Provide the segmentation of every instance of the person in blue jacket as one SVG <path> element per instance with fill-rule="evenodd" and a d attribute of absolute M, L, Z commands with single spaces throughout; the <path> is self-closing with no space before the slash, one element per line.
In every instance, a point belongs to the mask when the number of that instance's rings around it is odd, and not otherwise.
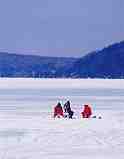
<path fill-rule="evenodd" d="M 67 116 L 71 119 L 72 119 L 74 112 L 71 110 L 70 101 L 67 101 L 64 105 L 63 109 L 64 107 L 64 112 L 68 115 L 64 116 L 67 117 Z"/>

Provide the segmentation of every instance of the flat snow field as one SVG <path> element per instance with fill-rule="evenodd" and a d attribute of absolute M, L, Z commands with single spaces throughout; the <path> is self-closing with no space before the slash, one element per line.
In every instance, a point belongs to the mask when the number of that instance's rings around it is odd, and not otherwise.
<path fill-rule="evenodd" d="M 24 79 L 19 78 L 17 79 L 1 78 L 0 81 L 0 159 L 124 159 L 124 88 L 124 80 L 92 79 Z M 54 105 L 59 101 L 63 104 L 67 99 L 71 100 L 72 108 L 75 112 L 74 119 L 52 119 Z M 79 116 L 82 109 L 82 105 L 86 103 L 91 104 L 93 108 L 93 115 L 100 116 L 103 118 L 101 119 L 95 118 L 83 119 Z"/>

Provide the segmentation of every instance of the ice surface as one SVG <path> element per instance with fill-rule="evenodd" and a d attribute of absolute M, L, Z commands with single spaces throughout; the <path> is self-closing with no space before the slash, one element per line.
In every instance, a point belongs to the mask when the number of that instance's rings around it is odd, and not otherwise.
<path fill-rule="evenodd" d="M 111 88 L 116 89 L 114 88 L 120 89 L 124 89 L 124 80 L 122 79 L 111 79 L 113 80 L 107 79 L 47 79 L 29 78 L 13 78 L 11 81 L 10 78 L 1 78 L 0 81 L 0 88 L 9 89 L 9 88 L 14 89 L 19 88 L 23 89 L 30 88 L 30 89 L 37 88 L 56 88 L 74 88 L 78 89 L 82 87 L 83 88 L 105 88 Z"/>
<path fill-rule="evenodd" d="M 107 80 L 93 79 L 75 80 L 67 79 L 69 80 L 59 79 L 60 80 L 52 79 L 0 79 L 0 159 L 77 159 L 123 159 L 124 157 L 124 97 L 123 99 L 124 91 L 124 80 Z M 68 98 L 71 100 L 73 111 L 74 109 L 76 119 L 71 120 L 63 119 L 52 119 L 52 110 L 54 105 L 59 101 L 63 104 Z M 102 116 L 102 119 L 81 119 L 80 114 L 83 103 L 90 103 L 93 107 L 93 115 Z"/>

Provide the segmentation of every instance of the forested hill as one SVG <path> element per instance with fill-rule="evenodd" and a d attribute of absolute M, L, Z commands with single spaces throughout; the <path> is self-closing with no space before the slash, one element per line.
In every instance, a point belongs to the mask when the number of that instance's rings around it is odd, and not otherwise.
<path fill-rule="evenodd" d="M 71 69 L 69 75 L 71 75 L 76 78 L 76 77 L 85 78 L 89 78 L 87 77 L 94 78 L 124 78 L 124 40 L 123 42 L 117 43 L 112 45 L 105 48 L 100 51 L 90 53 L 76 61 L 72 68 Z"/>
<path fill-rule="evenodd" d="M 21 55 L 6 53 L 0 53 L 0 76 L 3 77 L 30 77 L 51 78 L 124 78 L 124 41 L 122 41 L 122 42 L 114 44 L 103 49 L 99 51 L 97 51 L 87 54 L 87 55 L 80 58 L 75 58 L 53 57 L 45 57 L 37 56 L 25 55 Z"/>
<path fill-rule="evenodd" d="M 74 63 L 77 59 L 75 58 L 54 57 L 46 57 L 27 55 L 21 55 L 5 53 L 0 53 L 0 76 L 3 77 L 63 77 L 66 70 L 66 67 L 71 68 Z"/>

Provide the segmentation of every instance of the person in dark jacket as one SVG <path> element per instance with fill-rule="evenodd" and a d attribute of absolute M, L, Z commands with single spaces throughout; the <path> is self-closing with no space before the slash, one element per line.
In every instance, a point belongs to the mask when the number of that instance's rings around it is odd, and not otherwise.
<path fill-rule="evenodd" d="M 81 112 L 83 118 L 88 118 L 92 115 L 92 111 L 90 106 L 86 104 L 85 103 L 83 110 L 83 112 Z"/>
<path fill-rule="evenodd" d="M 64 112 L 69 115 L 64 116 L 67 117 L 67 116 L 72 119 L 72 117 L 74 113 L 71 109 L 70 102 L 71 101 L 67 101 L 64 105 L 63 109 L 64 107 Z"/>
<path fill-rule="evenodd" d="M 61 118 L 59 117 L 64 117 L 63 110 L 61 104 L 62 103 L 58 103 L 54 108 L 54 119 L 56 117 Z"/>

